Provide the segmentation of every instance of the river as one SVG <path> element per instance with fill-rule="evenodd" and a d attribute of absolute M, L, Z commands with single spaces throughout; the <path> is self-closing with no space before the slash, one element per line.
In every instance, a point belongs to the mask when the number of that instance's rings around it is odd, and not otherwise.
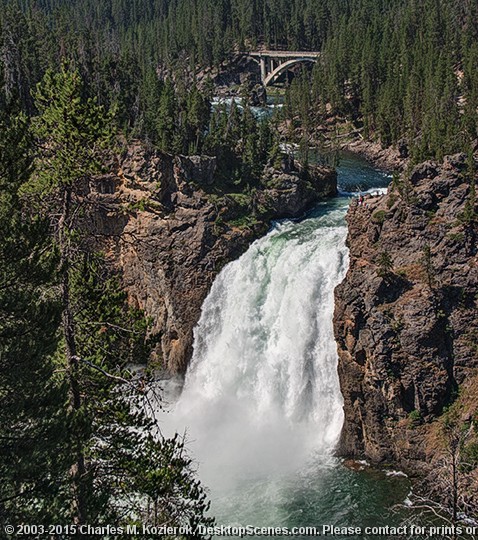
<path fill-rule="evenodd" d="M 263 527 L 348 526 L 360 527 L 392 525 L 402 518 L 391 507 L 405 503 L 411 489 L 408 479 L 394 473 L 374 469 L 363 463 L 349 469 L 333 454 L 343 422 L 342 402 L 337 373 L 337 356 L 332 325 L 335 286 L 343 279 L 348 267 L 345 215 L 352 196 L 358 191 L 383 189 L 390 181 L 389 177 L 354 156 L 343 156 L 338 167 L 339 196 L 320 204 L 302 220 L 285 220 L 274 224 L 267 236 L 256 241 L 242 257 L 226 266 L 217 277 L 202 309 L 202 315 L 195 331 L 194 352 L 182 394 L 165 421 L 169 429 L 187 433 L 188 447 L 199 465 L 199 477 L 208 488 L 212 504 L 211 512 L 219 525 L 250 525 Z M 369 538 L 364 534 L 333 537 L 338 538 Z M 298 534 L 288 538 L 303 538 Z"/>

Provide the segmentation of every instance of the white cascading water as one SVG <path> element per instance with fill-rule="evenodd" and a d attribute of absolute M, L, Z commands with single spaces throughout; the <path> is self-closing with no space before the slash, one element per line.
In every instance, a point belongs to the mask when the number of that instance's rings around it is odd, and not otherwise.
<path fill-rule="evenodd" d="M 228 488 L 241 479 L 262 477 L 297 470 L 304 465 L 313 452 L 328 456 L 337 441 L 343 421 L 342 403 L 337 374 L 337 355 L 332 326 L 335 286 L 343 279 L 348 263 L 348 253 L 345 244 L 346 228 L 344 220 L 346 201 L 335 207 L 317 211 L 317 215 L 299 223 L 288 221 L 276 224 L 269 234 L 255 242 L 241 258 L 227 265 L 218 276 L 203 306 L 201 318 L 195 331 L 194 353 L 182 394 L 165 421 L 173 431 L 186 431 L 191 453 L 199 463 L 199 473 L 203 482 L 214 489 Z"/>

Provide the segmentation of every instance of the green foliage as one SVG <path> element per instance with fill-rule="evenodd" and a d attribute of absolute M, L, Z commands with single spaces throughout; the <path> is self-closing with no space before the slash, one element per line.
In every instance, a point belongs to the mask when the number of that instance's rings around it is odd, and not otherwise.
<path fill-rule="evenodd" d="M 473 422 L 468 420 L 463 422 L 463 402 L 459 400 L 459 392 L 455 392 L 452 400 L 450 400 L 452 404 L 444 408 L 442 422 L 442 431 L 444 439 L 446 445 L 454 445 L 457 455 L 457 464 L 461 473 L 467 473 L 471 472 L 478 467 L 478 444 L 476 432 Z"/>
<path fill-rule="evenodd" d="M 389 209 L 393 207 L 397 200 L 397 196 L 396 194 L 392 192 L 393 193 L 389 193 L 387 200 L 387 208 Z"/>
<path fill-rule="evenodd" d="M 0 115 L 0 248 L 0 473 L 2 480 L 0 487 L 0 515 L 11 523 L 52 520 L 57 517 L 65 489 L 65 472 L 68 466 L 68 444 L 62 439 L 67 427 L 67 420 L 62 412 L 66 401 L 66 387 L 56 375 L 52 357 L 57 345 L 60 307 L 54 291 L 57 254 L 49 242 L 48 222 L 39 216 L 29 214 L 18 196 L 19 187 L 29 176 L 31 169 L 31 145 L 26 118 L 12 110 L 7 118 Z"/>
<path fill-rule="evenodd" d="M 416 426 L 416 425 L 420 424 L 422 419 L 420 411 L 416 410 L 414 410 L 410 412 L 408 416 L 409 421 L 412 426 Z"/>
<path fill-rule="evenodd" d="M 150 524 L 186 525 L 209 524 L 213 521 L 205 515 L 209 507 L 204 490 L 194 476 L 193 466 L 179 437 L 164 438 L 153 415 L 160 402 L 152 371 L 133 368 L 146 364 L 155 342 L 143 313 L 128 306 L 117 276 L 99 252 L 89 227 L 94 207 L 84 183 L 103 168 L 111 140 L 110 116 L 95 101 L 85 96 L 80 75 L 63 67 L 58 73 L 48 72 L 34 97 L 38 115 L 32 119 L 32 140 L 27 118 L 12 113 L 0 122 L 3 137 L 0 141 L 0 365 L 2 373 L 0 380 L 0 472 L 2 476 L 0 511 L 6 522 L 35 522 L 63 524 L 105 522 L 122 526 L 133 521 Z"/>
<path fill-rule="evenodd" d="M 393 269 L 393 263 L 392 259 L 390 255 L 387 251 L 382 251 L 379 255 L 376 263 L 378 267 L 378 271 L 377 272 L 379 276 L 384 277 L 391 273 Z"/>
<path fill-rule="evenodd" d="M 404 139 L 414 162 L 461 150 L 468 141 L 477 138 L 478 102 L 478 41 L 476 23 L 478 17 L 476 3 L 441 0 L 408 1 L 332 0 L 268 0 L 264 2 L 245 0 L 163 0 L 105 0 L 100 7 L 92 0 L 65 1 L 0 0 L 0 31 L 3 69 L 0 81 L 0 107 L 17 97 L 28 114 L 35 112 L 31 92 L 49 68 L 55 68 L 67 57 L 83 76 L 89 96 L 108 109 L 116 104 L 118 125 L 129 133 L 149 138 L 161 148 L 191 153 L 200 148 L 207 114 L 191 82 L 200 66 L 218 65 L 234 51 L 257 47 L 260 43 L 272 48 L 323 51 L 322 59 L 314 66 L 311 79 L 303 72 L 292 81 L 286 97 L 285 115 L 307 132 L 330 114 L 339 121 L 347 118 L 363 131 L 365 138 L 380 140 L 385 147 Z M 171 81 L 175 84 L 175 95 L 170 91 Z"/>
<path fill-rule="evenodd" d="M 461 465 L 463 472 L 470 472 L 478 467 L 478 442 L 474 441 L 463 445 L 461 454 L 461 458 L 462 464 Z"/>
<path fill-rule="evenodd" d="M 223 105 L 218 107 L 213 113 L 204 146 L 204 152 L 217 157 L 217 181 L 216 186 L 221 186 L 223 191 L 237 191 L 237 186 L 244 190 L 258 183 L 265 165 L 274 154 L 278 153 L 278 144 L 275 140 L 269 121 L 265 119 L 257 120 L 247 104 L 240 108 L 234 100 L 230 107 Z"/>
<path fill-rule="evenodd" d="M 467 173 L 466 175 L 469 181 L 470 185 L 469 194 L 466 202 L 465 207 L 463 214 L 462 219 L 465 223 L 473 223 L 478 218 L 476 207 L 476 168 L 474 159 L 473 154 L 470 149 L 468 153 L 467 168 Z"/>
<path fill-rule="evenodd" d="M 35 169 L 35 181 L 25 185 L 26 192 L 30 188 L 46 196 L 61 186 L 70 187 L 81 179 L 88 179 L 91 175 L 101 172 L 104 163 L 105 153 L 112 143 L 111 114 L 106 114 L 93 98 L 84 99 L 82 78 L 77 71 L 70 71 L 64 64 L 59 72 L 47 71 L 43 80 L 37 87 L 35 94 L 35 105 L 39 114 L 32 121 L 32 132 L 41 150 Z"/>
<path fill-rule="evenodd" d="M 127 519 L 142 519 L 150 502 L 156 512 L 145 517 L 153 521 L 203 520 L 207 504 L 202 491 L 194 479 L 181 442 L 153 436 L 157 427 L 131 404 L 141 405 L 148 382 L 127 369 L 130 364 L 144 361 L 152 345 L 147 320 L 127 307 L 115 275 L 94 248 L 88 230 L 88 206 L 79 205 L 87 179 L 102 170 L 116 129 L 145 138 L 164 151 L 186 153 L 205 152 L 218 157 L 217 191 L 239 193 L 236 203 L 244 212 L 236 221 L 243 226 L 253 222 L 253 188 L 267 162 L 279 164 L 281 151 L 268 123 L 257 123 L 248 107 L 210 110 L 211 84 L 201 93 L 192 82 L 199 66 L 219 64 L 235 50 L 264 45 L 277 48 L 321 50 L 323 54 L 310 75 L 304 71 L 291 82 L 285 97 L 284 116 L 291 134 L 300 125 L 305 159 L 310 132 L 326 119 L 363 129 L 363 136 L 390 145 L 404 138 L 414 162 L 461 150 L 477 136 L 478 80 L 478 8 L 476 2 L 355 0 L 268 0 L 261 3 L 248 0 L 106 0 L 100 3 L 89 0 L 0 0 L 0 318 L 0 406 L 2 496 L 0 510 L 14 522 L 44 519 L 69 523 L 73 512 L 70 468 L 78 452 L 86 459 L 84 489 L 88 496 L 87 515 L 120 520 L 118 501 L 129 501 L 132 514 Z M 66 360 L 68 345 L 59 319 L 69 310 L 79 364 L 75 370 Z M 469 161 L 470 191 L 462 222 L 476 221 L 475 162 Z M 402 200 L 411 205 L 415 197 L 408 178 L 393 180 Z M 386 277 L 393 269 L 393 259 L 384 251 L 377 259 L 378 273 Z M 77 378 L 83 401 L 77 409 L 71 407 L 71 381 Z M 16 102 L 31 120 L 36 151 L 31 150 L 27 118 L 8 109 Z M 57 291 L 71 285 L 67 306 Z"/>
<path fill-rule="evenodd" d="M 411 167 L 409 166 L 407 171 L 400 175 L 400 173 L 396 172 L 393 175 L 392 183 L 394 191 L 392 193 L 393 195 L 396 190 L 404 202 L 408 205 L 412 205 L 416 201 L 416 197 L 413 186 L 410 180 L 410 173 Z"/>
<path fill-rule="evenodd" d="M 421 263 L 424 269 L 426 276 L 427 282 L 430 288 L 433 288 L 435 281 L 435 273 L 433 264 L 432 255 L 431 249 L 429 245 L 426 245 L 423 250 L 423 254 L 421 259 Z"/>
<path fill-rule="evenodd" d="M 170 81 L 161 82 L 153 69 L 148 76 L 147 82 L 148 86 L 143 89 L 142 107 L 145 115 L 144 127 L 139 133 L 151 140 L 161 151 L 185 154 L 198 154 L 202 148 L 204 137 L 210 118 L 210 104 L 207 98 L 194 86 L 190 89 L 182 88 L 176 89 Z"/>
<path fill-rule="evenodd" d="M 390 325 L 393 331 L 398 334 L 399 333 L 401 332 L 404 327 L 404 323 L 401 317 L 397 318 L 393 318 L 390 322 Z"/>
<path fill-rule="evenodd" d="M 383 224 L 386 218 L 387 212 L 383 210 L 377 210 L 372 216 L 372 221 L 375 223 L 379 224 Z"/>
<path fill-rule="evenodd" d="M 109 270 L 105 260 L 99 255 L 85 254 L 72 269 L 72 292 L 76 321 L 78 354 L 82 358 L 81 385 L 85 398 L 81 414 L 82 418 L 85 452 L 90 463 L 89 521 L 93 522 L 107 518 L 124 525 L 127 520 L 135 519 L 149 524 L 173 523 L 178 526 L 185 525 L 210 524 L 212 519 L 204 517 L 209 507 L 204 490 L 194 476 L 192 462 L 178 436 L 169 439 L 161 436 L 160 427 L 154 417 L 154 407 L 159 406 L 160 396 L 156 395 L 155 372 L 132 369 L 146 365 L 156 341 L 154 336 L 149 336 L 149 323 L 141 312 L 128 306 L 126 302 L 126 293 L 121 289 L 118 277 Z"/>
<path fill-rule="evenodd" d="M 109 270 L 106 262 L 99 254 L 85 253 L 78 257 L 72 272 L 72 291 L 75 296 L 75 310 L 77 314 L 78 342 L 82 358 L 98 365 L 104 365 L 121 370 L 131 364 L 146 364 L 153 342 L 145 341 L 149 326 L 141 312 L 127 306 L 127 295 L 121 287 L 120 278 Z"/>
<path fill-rule="evenodd" d="M 466 144 L 477 137 L 478 78 L 471 64 L 477 59 L 476 32 L 476 7 L 472 3 L 448 2 L 444 0 L 428 0 L 424 2 L 372 2 L 356 0 L 335 6 L 340 13 L 336 19 L 332 19 L 321 49 L 323 53 L 321 60 L 314 68 L 312 82 L 304 86 L 294 80 L 286 94 L 286 118 L 298 120 L 307 133 L 311 118 L 322 124 L 325 112 L 341 123 L 345 118 L 353 122 L 366 138 L 380 141 L 384 147 L 405 141 L 414 163 L 430 158 L 440 159 L 446 154 L 461 151 Z M 325 2 L 329 10 L 333 9 L 330 2 Z M 464 77 L 458 76 L 461 69 Z M 307 108 L 307 99 L 312 106 Z"/>

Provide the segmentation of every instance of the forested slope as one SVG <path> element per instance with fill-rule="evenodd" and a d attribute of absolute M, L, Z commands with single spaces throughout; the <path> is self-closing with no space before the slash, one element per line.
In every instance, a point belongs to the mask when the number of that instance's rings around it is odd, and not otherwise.
<path fill-rule="evenodd" d="M 1 14 L 2 103 L 17 93 L 26 111 L 33 112 L 30 90 L 41 78 L 47 67 L 57 66 L 62 58 L 71 59 L 85 78 L 90 93 L 106 106 L 117 105 L 119 125 L 133 133 L 150 137 L 155 143 L 159 138 L 157 124 L 172 123 L 171 119 L 186 110 L 190 80 L 176 86 L 176 95 L 156 77 L 159 65 L 182 72 L 221 62 L 236 51 L 259 47 L 321 50 L 325 55 L 314 71 L 313 84 L 292 99 L 292 112 L 311 119 L 310 108 L 315 109 L 317 122 L 326 112 L 358 121 L 365 137 L 377 137 L 386 146 L 406 137 L 415 161 L 460 150 L 476 133 L 478 97 L 478 5 L 476 1 L 414 0 L 220 0 L 175 0 L 108 0 L 98 3 L 91 0 L 61 1 L 3 0 Z"/>

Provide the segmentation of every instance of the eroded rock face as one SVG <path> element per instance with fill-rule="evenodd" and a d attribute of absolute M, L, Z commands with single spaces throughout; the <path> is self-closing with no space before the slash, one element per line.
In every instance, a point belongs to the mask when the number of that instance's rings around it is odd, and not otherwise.
<path fill-rule="evenodd" d="M 263 180 L 267 187 L 258 194 L 258 202 L 268 208 L 272 218 L 297 217 L 304 213 L 304 209 L 308 209 L 320 198 L 331 197 L 337 195 L 337 181 L 336 174 L 329 169 L 317 166 L 313 167 L 306 171 L 302 171 L 295 163 L 290 164 L 285 159 L 280 170 L 265 168 Z"/>
<path fill-rule="evenodd" d="M 256 238 L 268 230 L 270 219 L 300 216 L 321 198 L 336 194 L 336 174 L 328 169 L 315 169 L 305 175 L 292 163 L 286 175 L 283 171 L 269 170 L 263 182 L 244 204 L 244 196 L 209 194 L 214 186 L 215 159 L 205 156 L 175 157 L 150 150 L 138 143 L 129 147 L 120 164 L 118 175 L 100 178 L 92 188 L 100 202 L 94 225 L 96 231 L 106 236 L 110 257 L 120 269 L 131 303 L 144 311 L 153 321 L 153 333 L 158 336 L 157 356 L 169 372 L 183 373 L 192 354 L 193 330 L 199 319 L 202 304 L 216 275 L 225 264 L 239 257 Z"/>
<path fill-rule="evenodd" d="M 265 105 L 267 100 L 266 90 L 262 84 L 260 67 L 258 62 L 249 57 L 240 54 L 234 56 L 228 61 L 223 62 L 220 66 L 208 67 L 194 74 L 194 78 L 191 76 L 191 82 L 195 81 L 198 85 L 200 89 L 205 89 L 212 83 L 214 86 L 214 94 L 225 97 L 237 97 L 241 94 L 241 90 L 246 90 L 250 105 L 255 106 Z"/>
<path fill-rule="evenodd" d="M 387 195 L 366 199 L 364 205 L 351 205 L 347 218 L 349 231 L 347 242 L 350 250 L 350 268 L 344 281 L 335 289 L 336 305 L 334 324 L 339 356 L 339 377 L 344 398 L 345 420 L 339 450 L 342 455 L 367 458 L 374 462 L 395 461 L 406 467 L 416 461 L 427 461 L 430 451 L 426 443 L 427 428 L 455 398 L 459 386 L 478 372 L 478 293 L 477 221 L 470 216 L 478 211 L 464 154 L 445 158 L 444 164 L 428 162 L 416 167 L 409 176 L 390 188 Z M 418 420 L 423 425 L 418 429 L 411 429 Z"/>

